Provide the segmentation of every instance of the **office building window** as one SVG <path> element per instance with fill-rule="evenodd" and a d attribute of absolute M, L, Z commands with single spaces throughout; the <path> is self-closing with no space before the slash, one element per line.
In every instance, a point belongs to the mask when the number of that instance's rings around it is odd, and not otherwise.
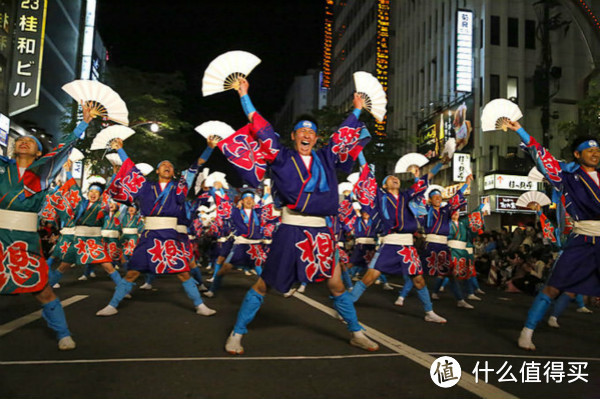
<path fill-rule="evenodd" d="M 518 104 L 518 77 L 511 76 L 507 76 L 507 98 L 517 104 Z"/>
<path fill-rule="evenodd" d="M 528 49 L 535 49 L 536 47 L 536 22 L 532 20 L 526 20 L 525 23 L 525 48 Z"/>
<path fill-rule="evenodd" d="M 500 79 L 499 75 L 495 75 L 494 74 L 490 75 L 490 100 L 492 100 L 500 97 Z"/>
<path fill-rule="evenodd" d="M 510 47 L 519 47 L 519 26 L 517 18 L 508 18 L 507 23 L 507 45 Z"/>
<path fill-rule="evenodd" d="M 490 44 L 495 45 L 500 45 L 500 17 L 498 16 L 491 16 L 490 19 Z"/>

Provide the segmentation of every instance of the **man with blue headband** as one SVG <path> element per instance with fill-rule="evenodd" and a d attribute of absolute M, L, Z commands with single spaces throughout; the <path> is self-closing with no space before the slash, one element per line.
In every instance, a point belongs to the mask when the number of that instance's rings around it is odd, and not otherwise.
<path fill-rule="evenodd" d="M 117 286 L 120 281 L 121 277 L 112 264 L 112 260 L 106 248 L 101 232 L 105 217 L 109 213 L 108 204 L 103 203 L 102 197 L 103 187 L 97 184 L 91 184 L 88 190 L 88 199 L 83 198 L 82 192 L 71 173 L 72 162 L 68 160 L 64 167 L 68 179 L 58 191 L 63 199 L 63 206 L 72 208 L 73 218 L 73 240 L 60 264 L 57 269 L 50 271 L 50 285 L 57 284 L 73 263 L 86 266 L 100 264 Z"/>
<path fill-rule="evenodd" d="M 260 216 L 263 210 L 255 205 L 254 192 L 250 190 L 246 190 L 241 194 L 240 204 L 232 209 L 230 220 L 233 228 L 234 240 L 234 244 L 219 272 L 215 276 L 209 291 L 203 294 L 208 297 L 213 297 L 220 286 L 223 276 L 229 272 L 234 266 L 238 267 L 254 267 L 257 274 L 260 276 L 262 272 L 262 266 L 266 257 L 263 247 L 262 241 L 264 237 Z"/>
<path fill-rule="evenodd" d="M 180 239 L 180 234 L 177 230 L 178 221 L 182 214 L 188 191 L 188 183 L 184 174 L 177 182 L 173 181 L 174 167 L 170 161 L 162 161 L 157 166 L 158 182 L 148 181 L 124 151 L 122 139 L 114 139 L 111 147 L 117 151 L 123 162 L 120 169 L 108 188 L 109 195 L 116 201 L 128 205 L 136 203 L 144 220 L 144 227 L 136 247 L 127 264 L 127 273 L 117 286 L 108 305 L 96 313 L 97 316 L 112 316 L 118 313 L 117 307 L 134 287 L 134 282 L 142 272 L 161 275 L 172 274 L 178 277 L 186 294 L 192 301 L 197 314 L 209 317 L 217 312 L 208 308 L 203 302 L 197 287 L 190 274 L 190 255 Z M 209 159 L 216 142 L 209 140 L 208 145 L 196 163 L 189 168 L 195 170 Z"/>
<path fill-rule="evenodd" d="M 539 169 L 553 187 L 565 196 L 566 210 L 574 222 L 573 230 L 555 264 L 546 286 L 537 295 L 529 311 L 527 319 L 518 340 L 519 347 L 528 350 L 536 350 L 532 340 L 533 331 L 544 316 L 552 301 L 564 292 L 600 297 L 600 181 L 598 173 L 598 165 L 600 161 L 600 146 L 594 137 L 582 137 L 573 142 L 572 149 L 575 161 L 569 164 L 557 161 L 553 156 L 522 128 L 518 122 L 508 122 L 508 128 L 517 132 Z"/>
<path fill-rule="evenodd" d="M 268 166 L 273 184 L 273 192 L 283 209 L 281 224 L 273 235 L 272 242 L 261 276 L 245 296 L 234 327 L 225 345 L 226 352 L 233 354 L 243 354 L 242 337 L 248 332 L 247 327 L 262 305 L 268 288 L 272 287 L 282 293 L 287 293 L 295 282 L 312 282 L 325 280 L 332 295 L 334 307 L 346 322 L 352 336 L 350 344 L 372 352 L 378 349 L 378 345 L 365 336 L 358 321 L 352 301 L 341 280 L 341 270 L 334 262 L 335 246 L 331 229 L 331 219 L 337 215 L 338 201 L 336 168 L 349 174 L 356 158 L 370 137 L 358 118 L 365 101 L 358 95 L 353 96 L 354 110 L 331 137 L 329 144 L 318 150 L 314 150 L 317 140 L 317 126 L 313 121 L 305 120 L 297 122 L 291 135 L 295 149 L 289 149 L 281 145 L 279 137 L 268 122 L 255 110 L 248 95 L 249 83 L 244 79 L 240 79 L 239 93 L 244 111 L 251 123 L 219 143 L 219 147 L 246 181 L 256 188 L 263 177 Z"/>
<path fill-rule="evenodd" d="M 378 215 L 380 219 L 380 246 L 369 265 L 369 269 L 362 279 L 355 284 L 351 293 L 354 301 L 358 300 L 369 286 L 373 284 L 381 274 L 406 275 L 411 279 L 416 289 L 418 297 L 422 302 L 425 313 L 424 321 L 439 323 L 447 323 L 445 319 L 434 312 L 429 293 L 423 277 L 423 270 L 417 250 L 414 244 L 413 236 L 418 228 L 417 216 L 414 209 L 428 186 L 429 182 L 442 166 L 441 161 L 426 175 L 420 178 L 420 169 L 415 166 L 408 170 L 414 175 L 415 182 L 411 188 L 403 191 L 400 190 L 400 181 L 396 176 L 390 175 L 383 180 L 382 188 L 375 187 L 376 192 L 371 207 L 371 212 Z"/>
<path fill-rule="evenodd" d="M 451 247 L 457 246 L 463 249 L 463 243 L 456 240 L 449 241 L 451 215 L 466 204 L 463 194 L 468 188 L 472 180 L 472 176 L 468 175 L 466 182 L 456 194 L 450 198 L 447 204 L 442 207 L 442 193 L 437 188 L 429 191 L 427 200 L 429 204 L 425 206 L 423 214 L 419 216 L 419 222 L 423 227 L 426 235 L 425 244 L 421 256 L 421 261 L 430 276 L 437 276 L 436 283 L 431 297 L 437 299 L 444 277 L 450 277 L 450 287 L 457 301 L 457 307 L 473 310 L 473 306 L 465 301 L 461 288 L 455 280 L 454 266 L 451 261 Z M 406 298 L 413 284 L 406 283 L 398 298 Z"/>
<path fill-rule="evenodd" d="M 33 293 L 35 297 L 42 305 L 42 316 L 56 333 L 60 350 L 74 349 L 76 345 L 71 336 L 61 304 L 48 283 L 48 266 L 41 251 L 38 230 L 38 212 L 42 209 L 51 183 L 60 171 L 76 141 L 82 136 L 92 118 L 88 105 L 83 103 L 83 122 L 79 123 L 75 130 L 47 155 L 41 157 L 43 148 L 38 140 L 31 136 L 21 137 L 15 143 L 15 160 L 0 156 L 0 252 L 2 253 L 0 269 L 0 294 Z"/>

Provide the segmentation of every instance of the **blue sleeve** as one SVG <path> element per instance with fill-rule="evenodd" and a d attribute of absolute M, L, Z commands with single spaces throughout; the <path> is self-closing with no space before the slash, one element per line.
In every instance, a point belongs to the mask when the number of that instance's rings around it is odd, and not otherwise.
<path fill-rule="evenodd" d="M 439 163 L 438 163 L 434 166 L 430 172 L 433 175 L 437 174 L 441 169 L 443 165 L 440 161 Z"/>
<path fill-rule="evenodd" d="M 213 150 L 214 149 L 209 146 L 207 146 L 204 150 L 200 157 L 202 159 L 205 161 L 208 161 L 212 153 Z"/>
<path fill-rule="evenodd" d="M 517 134 L 519 135 L 521 139 L 524 144 L 529 145 L 530 141 L 530 136 L 521 126 L 521 128 L 517 130 Z"/>
<path fill-rule="evenodd" d="M 68 180 L 69 180 L 73 178 L 71 171 L 67 171 L 66 174 L 67 181 Z"/>
<path fill-rule="evenodd" d="M 460 189 L 459 191 L 463 194 L 464 194 L 468 187 L 468 185 L 466 182 Z"/>
<path fill-rule="evenodd" d="M 256 111 L 255 107 L 254 107 L 250 98 L 247 94 L 243 96 L 240 99 L 244 113 L 248 116 L 252 113 Z"/>
<path fill-rule="evenodd" d="M 81 138 L 88 126 L 88 123 L 81 121 L 76 127 L 73 132 L 73 133 L 77 138 Z"/>
<path fill-rule="evenodd" d="M 361 113 L 361 109 L 355 108 L 353 111 L 353 113 L 357 119 L 358 119 Z"/>
<path fill-rule="evenodd" d="M 128 156 L 123 148 L 121 148 L 116 152 L 119 154 L 120 158 L 123 162 L 127 160 L 128 158 Z"/>

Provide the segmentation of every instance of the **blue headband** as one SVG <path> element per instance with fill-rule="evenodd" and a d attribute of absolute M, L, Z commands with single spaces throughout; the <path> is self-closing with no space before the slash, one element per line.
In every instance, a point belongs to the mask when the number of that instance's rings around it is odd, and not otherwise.
<path fill-rule="evenodd" d="M 43 147 L 41 143 L 38 138 L 32 135 L 26 135 L 21 137 L 22 138 L 30 138 L 34 140 L 37 143 L 38 149 L 41 153 L 43 151 Z M 17 140 L 18 142 L 18 139 Z"/>
<path fill-rule="evenodd" d="M 250 197 L 254 198 L 254 194 L 251 192 L 246 192 L 242 194 L 241 199 L 243 199 L 250 196 Z"/>
<path fill-rule="evenodd" d="M 393 176 L 391 175 L 389 175 L 385 177 L 382 182 L 382 187 L 385 186 L 386 183 L 389 177 Z"/>
<path fill-rule="evenodd" d="M 576 151 L 581 152 L 586 149 L 594 147 L 600 147 L 597 142 L 596 140 L 589 140 L 582 142 L 576 149 Z"/>
<path fill-rule="evenodd" d="M 92 186 L 91 184 L 88 190 L 89 191 L 96 190 L 100 192 L 101 194 L 103 191 L 103 190 L 101 186 L 94 184 Z"/>
<path fill-rule="evenodd" d="M 158 172 L 158 168 L 163 164 L 161 163 L 167 162 L 171 163 L 171 164 L 173 163 L 167 160 L 162 160 L 164 161 L 161 161 L 157 164 L 156 169 Z"/>
<path fill-rule="evenodd" d="M 301 128 L 308 128 L 312 129 L 316 134 L 317 132 L 317 125 L 314 123 L 310 121 L 306 120 L 301 120 L 303 121 L 299 121 L 294 127 L 294 131 L 296 131 Z"/>
<path fill-rule="evenodd" d="M 433 189 L 429 194 L 429 198 L 430 198 L 434 195 L 440 195 L 441 197 L 441 193 L 440 190 L 436 189 Z"/>

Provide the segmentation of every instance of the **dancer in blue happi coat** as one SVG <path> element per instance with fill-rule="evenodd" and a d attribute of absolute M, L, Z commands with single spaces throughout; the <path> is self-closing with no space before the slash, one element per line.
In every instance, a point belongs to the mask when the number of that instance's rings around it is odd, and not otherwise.
<path fill-rule="evenodd" d="M 111 147 L 118 151 L 123 163 L 108 190 L 111 197 L 116 201 L 127 204 L 137 203 L 144 220 L 144 229 L 127 266 L 127 274 L 119 283 L 109 304 L 95 314 L 99 316 L 111 316 L 118 313 L 117 308 L 122 299 L 133 289 L 134 282 L 141 273 L 162 274 L 175 274 L 182 283 L 184 290 L 193 303 L 197 314 L 209 316 L 216 312 L 204 304 L 194 281 L 190 276 L 189 257 L 177 231 L 178 218 L 181 214 L 188 190 L 188 185 L 183 175 L 178 182 L 173 181 L 174 167 L 170 161 L 161 161 L 157 167 L 158 181 L 154 182 L 147 180 L 124 151 L 122 139 L 114 139 Z M 206 152 L 201 155 L 201 159 L 209 159 Z"/>
<path fill-rule="evenodd" d="M 562 252 L 556 262 L 546 286 L 536 297 L 529 311 L 527 319 L 518 340 L 519 347 L 528 350 L 536 350 L 532 340 L 533 331 L 544 316 L 553 299 L 557 298 L 561 292 L 570 292 L 583 295 L 600 296 L 600 182 L 597 169 L 600 158 L 600 147 L 593 137 L 583 137 L 574 141 L 571 148 L 576 162 L 568 164 L 557 161 L 547 149 L 543 147 L 520 126 L 519 122 L 508 122 L 507 126 L 518 133 L 523 143 L 534 158 L 536 165 L 556 190 L 565 196 L 566 210 L 574 221 L 574 227 Z"/>
<path fill-rule="evenodd" d="M 314 122 L 307 120 L 298 121 L 291 136 L 295 149 L 289 149 L 281 145 L 279 137 L 268 122 L 255 110 L 248 96 L 248 81 L 241 78 L 239 92 L 243 108 L 250 121 L 248 125 L 219 143 L 219 147 L 245 180 L 255 188 L 264 179 L 266 170 L 270 168 L 274 195 L 283 207 L 281 224 L 273 236 L 271 247 L 261 276 L 248 292 L 242 304 L 234 327 L 226 342 L 225 349 L 232 354 L 243 354 L 242 338 L 247 332 L 247 326 L 254 318 L 263 303 L 268 288 L 272 287 L 285 294 L 295 282 L 312 282 L 326 280 L 335 308 L 345 321 L 352 334 L 351 344 L 370 351 L 378 350 L 378 345 L 366 336 L 358 322 L 354 305 L 340 278 L 340 268 L 334 264 L 334 241 L 328 220 L 337 214 L 338 200 L 336 168 L 349 173 L 354 161 L 370 137 L 363 124 L 357 120 L 365 101 L 356 94 L 353 101 L 355 109 L 332 136 L 328 144 L 319 150 L 313 149 L 317 141 L 317 127 Z"/>

